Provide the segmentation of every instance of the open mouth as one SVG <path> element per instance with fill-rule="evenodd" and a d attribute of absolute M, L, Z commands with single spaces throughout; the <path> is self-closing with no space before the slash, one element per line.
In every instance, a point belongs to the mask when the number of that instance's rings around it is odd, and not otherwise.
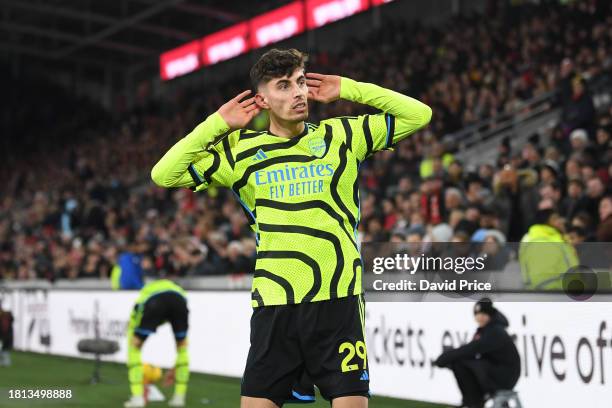
<path fill-rule="evenodd" d="M 306 104 L 305 102 L 301 102 L 293 106 L 293 109 L 304 109 L 306 108 Z"/>

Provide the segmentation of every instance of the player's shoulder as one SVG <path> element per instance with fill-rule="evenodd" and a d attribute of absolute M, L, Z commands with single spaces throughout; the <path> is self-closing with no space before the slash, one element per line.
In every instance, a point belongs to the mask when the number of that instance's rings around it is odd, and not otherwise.
<path fill-rule="evenodd" d="M 253 142 L 256 137 L 266 133 L 263 131 L 256 131 L 248 129 L 236 129 L 234 130 L 230 130 L 216 137 L 212 144 L 213 149 L 218 153 L 226 153 L 230 150 L 235 152 L 239 147 L 243 147 Z"/>
<path fill-rule="evenodd" d="M 249 129 L 240 129 L 231 133 L 228 138 L 228 145 L 233 149 L 240 147 L 248 146 L 254 143 L 261 143 L 261 136 L 267 135 L 267 130 L 260 131 Z"/>
<path fill-rule="evenodd" d="M 336 125 L 341 124 L 348 121 L 357 120 L 359 116 L 338 116 L 334 117 L 328 118 L 321 120 L 320 125 L 328 124 L 329 125 Z"/>
<path fill-rule="evenodd" d="M 339 116 L 325 119 L 320 122 L 320 126 L 327 125 L 334 127 L 342 128 L 344 129 L 351 128 L 363 121 L 365 115 L 358 116 Z"/>
<path fill-rule="evenodd" d="M 363 116 L 339 116 L 325 119 L 320 122 L 319 126 L 325 128 L 330 127 L 335 137 L 345 137 L 349 146 L 353 135 L 360 127 L 363 120 Z"/>
<path fill-rule="evenodd" d="M 222 161 L 229 163 L 232 168 L 245 158 L 257 153 L 258 150 L 265 144 L 269 144 L 271 141 L 263 137 L 267 135 L 267 131 L 259 131 L 248 129 L 239 129 L 230 131 L 218 140 L 215 140 L 214 148 Z"/>
<path fill-rule="evenodd" d="M 305 122 L 305 125 L 308 130 L 308 133 L 310 133 L 318 131 L 322 125 L 321 123 L 317 122 Z"/>

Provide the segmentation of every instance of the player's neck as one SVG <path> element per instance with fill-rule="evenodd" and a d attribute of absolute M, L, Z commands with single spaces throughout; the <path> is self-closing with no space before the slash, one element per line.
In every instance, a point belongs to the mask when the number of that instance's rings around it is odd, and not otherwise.
<path fill-rule="evenodd" d="M 269 133 L 276 136 L 288 138 L 292 138 L 299 135 L 303 133 L 305 129 L 305 121 L 295 122 L 290 122 L 274 120 L 271 117 L 269 129 Z"/>

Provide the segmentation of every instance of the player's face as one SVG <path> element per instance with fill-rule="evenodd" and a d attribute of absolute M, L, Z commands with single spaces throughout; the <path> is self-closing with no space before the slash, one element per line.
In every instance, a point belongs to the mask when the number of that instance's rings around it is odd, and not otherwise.
<path fill-rule="evenodd" d="M 304 121 L 308 116 L 308 90 L 303 69 L 297 69 L 291 75 L 273 79 L 265 84 L 261 85 L 257 97 L 258 105 L 264 109 L 268 109 L 271 117 L 275 117 L 281 120 L 289 122 L 297 122 Z"/>

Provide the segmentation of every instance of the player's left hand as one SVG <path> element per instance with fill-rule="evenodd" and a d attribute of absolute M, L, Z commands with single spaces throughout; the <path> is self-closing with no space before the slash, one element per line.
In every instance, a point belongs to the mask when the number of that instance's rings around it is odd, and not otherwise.
<path fill-rule="evenodd" d="M 326 75 L 315 73 L 306 73 L 306 83 L 308 87 L 308 98 L 315 101 L 326 103 L 334 102 L 340 98 L 340 93 L 341 77 L 336 75 Z"/>

